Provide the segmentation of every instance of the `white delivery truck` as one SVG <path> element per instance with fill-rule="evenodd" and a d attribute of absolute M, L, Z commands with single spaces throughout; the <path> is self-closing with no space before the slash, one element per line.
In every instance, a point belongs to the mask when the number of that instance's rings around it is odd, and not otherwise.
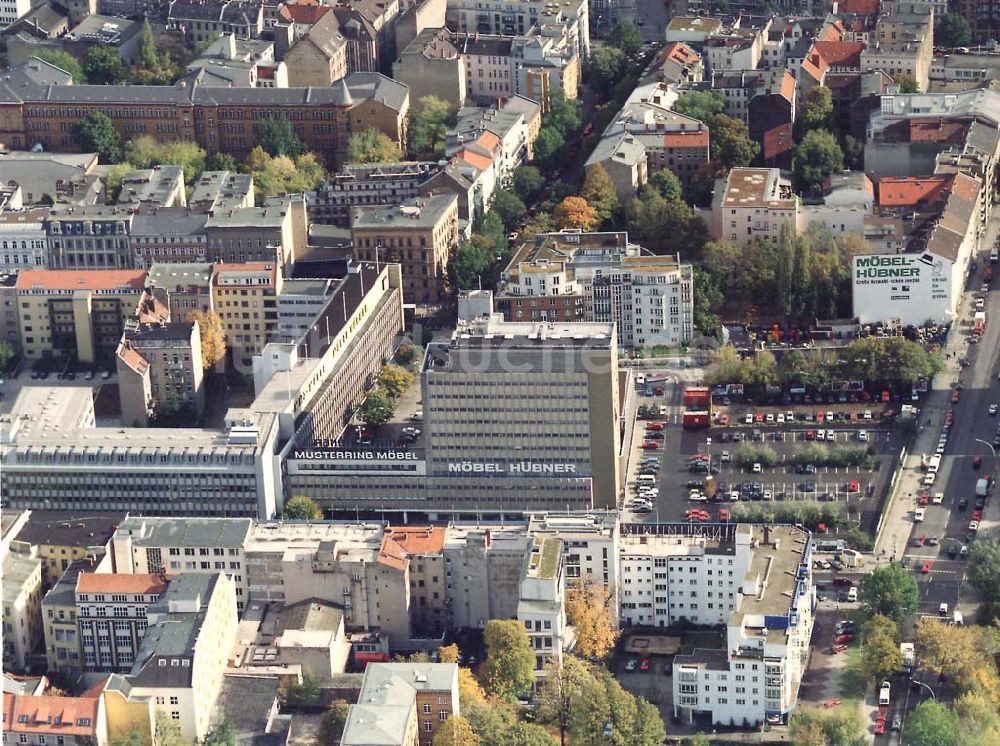
<path fill-rule="evenodd" d="M 879 693 L 879 706 L 887 706 L 890 704 L 891 686 L 889 680 L 883 680 Z"/>
<path fill-rule="evenodd" d="M 990 487 L 990 478 L 982 478 L 977 481 L 976 486 L 976 496 L 981 497 L 987 497 Z"/>
<path fill-rule="evenodd" d="M 911 642 L 901 642 L 899 646 L 903 662 L 902 670 L 907 675 L 912 674 L 915 664 L 915 644 Z"/>

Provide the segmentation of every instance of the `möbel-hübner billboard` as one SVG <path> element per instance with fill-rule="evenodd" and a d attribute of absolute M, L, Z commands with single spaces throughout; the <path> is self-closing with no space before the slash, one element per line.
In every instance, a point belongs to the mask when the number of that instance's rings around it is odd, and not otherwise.
<path fill-rule="evenodd" d="M 880 254 L 855 256 L 853 263 L 853 312 L 862 324 L 897 318 L 904 324 L 921 324 L 929 319 L 936 321 L 946 321 L 950 319 L 951 301 L 951 262 L 932 253 L 916 254 Z"/>

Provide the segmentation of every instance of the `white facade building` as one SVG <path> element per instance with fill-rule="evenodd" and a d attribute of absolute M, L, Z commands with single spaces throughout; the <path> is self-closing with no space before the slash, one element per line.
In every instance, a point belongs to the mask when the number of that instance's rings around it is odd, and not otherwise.
<path fill-rule="evenodd" d="M 0 32 L 11 25 L 18 19 L 28 13 L 32 6 L 30 0 L 0 0 Z"/>
<path fill-rule="evenodd" d="M 44 269 L 48 267 L 48 243 L 44 223 L 49 211 L 46 207 L 19 211 L 0 210 L 0 273 L 15 273 L 24 269 Z"/>

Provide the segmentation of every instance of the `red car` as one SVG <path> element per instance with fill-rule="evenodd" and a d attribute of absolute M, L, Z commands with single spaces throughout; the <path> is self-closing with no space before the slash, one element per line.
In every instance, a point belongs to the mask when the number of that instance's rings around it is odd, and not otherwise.
<path fill-rule="evenodd" d="M 658 450 L 660 446 L 656 441 L 644 441 L 641 447 L 644 450 Z"/>
<path fill-rule="evenodd" d="M 959 403 L 960 399 L 961 392 L 957 389 L 952 392 L 951 398 L 951 404 L 955 404 Z"/>
<path fill-rule="evenodd" d="M 754 416 L 754 421 L 759 424 L 764 422 L 764 414 L 761 412 L 757 412 Z"/>
<path fill-rule="evenodd" d="M 926 493 L 921 493 L 918 498 L 918 505 L 925 506 L 929 504 L 929 495 Z"/>
<path fill-rule="evenodd" d="M 825 420 L 825 413 L 821 411 L 820 411 L 816 413 L 815 420 L 820 423 L 823 423 Z"/>
<path fill-rule="evenodd" d="M 973 458 L 972 465 L 974 469 L 979 469 L 982 465 L 982 457 L 978 456 Z"/>
<path fill-rule="evenodd" d="M 847 484 L 847 493 L 854 493 L 859 492 L 860 488 L 860 483 L 856 480 L 850 480 Z"/>
<path fill-rule="evenodd" d="M 854 635 L 849 633 L 845 633 L 837 636 L 833 639 L 833 645 L 844 645 L 849 643 L 853 641 Z"/>
<path fill-rule="evenodd" d="M 664 387 L 660 386 L 656 386 L 654 389 L 654 394 L 658 396 L 662 396 L 665 392 Z"/>
<path fill-rule="evenodd" d="M 982 520 L 982 510 L 976 510 L 972 513 L 971 520 L 973 521 L 977 521 L 977 522 Z"/>
<path fill-rule="evenodd" d="M 642 672 L 648 672 L 650 669 L 650 662 L 648 658 L 644 658 L 640 660 L 639 669 Z"/>
<path fill-rule="evenodd" d="M 662 423 L 656 422 L 651 422 L 646 424 L 645 429 L 649 431 L 662 431 L 663 427 Z"/>
<path fill-rule="evenodd" d="M 932 564 L 930 561 L 926 561 L 921 565 L 920 570 L 921 574 L 929 574 L 931 571 Z"/>
<path fill-rule="evenodd" d="M 805 434 L 805 438 L 807 441 L 811 441 L 815 440 L 816 436 L 816 430 L 806 430 Z"/>
<path fill-rule="evenodd" d="M 721 426 L 728 426 L 729 422 L 729 418 L 728 415 L 722 415 L 719 417 L 718 424 Z"/>
<path fill-rule="evenodd" d="M 881 718 L 876 721 L 875 731 L 873 732 L 877 735 L 881 735 L 885 734 L 886 730 L 886 720 Z"/>
<path fill-rule="evenodd" d="M 925 543 L 925 535 L 920 535 L 922 536 L 916 537 L 912 540 L 912 544 L 916 547 L 923 547 Z"/>

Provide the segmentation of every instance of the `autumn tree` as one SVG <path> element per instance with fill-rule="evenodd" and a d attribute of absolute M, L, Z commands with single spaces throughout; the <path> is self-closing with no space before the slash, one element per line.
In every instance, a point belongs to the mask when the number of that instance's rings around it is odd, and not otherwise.
<path fill-rule="evenodd" d="M 608 743 L 620 746 L 658 746 L 663 743 L 666 737 L 665 727 L 656 707 L 646 700 L 625 691 L 609 672 L 602 667 L 588 666 L 589 675 L 581 679 L 579 690 L 579 695 L 571 708 L 568 727 L 574 746 L 603 746 Z"/>
<path fill-rule="evenodd" d="M 597 224 L 599 225 L 607 223 L 618 206 L 618 196 L 615 186 L 603 166 L 597 164 L 588 168 L 579 196 L 585 200 L 595 211 Z"/>
<path fill-rule="evenodd" d="M 321 719 L 319 730 L 317 734 L 317 740 L 318 746 L 339 746 L 348 715 L 350 705 L 346 700 L 338 699 L 333 702 Z"/>
<path fill-rule="evenodd" d="M 914 639 L 918 657 L 923 668 L 953 680 L 962 692 L 978 692 L 988 697 L 996 706 L 1000 705 L 1000 679 L 993 656 L 997 646 L 992 633 L 980 627 L 948 625 L 936 619 L 923 618 L 918 621 Z"/>
<path fill-rule="evenodd" d="M 255 191 L 259 198 L 277 194 L 299 193 L 316 189 L 326 178 L 326 170 L 313 153 L 304 153 L 294 160 L 287 156 L 271 156 L 258 144 L 247 157 L 245 167 L 253 175 Z"/>
<path fill-rule="evenodd" d="M 414 374 L 406 369 L 394 364 L 384 364 L 381 369 L 378 378 L 378 385 L 390 396 L 395 399 L 400 396 L 411 387 L 414 381 Z"/>
<path fill-rule="evenodd" d="M 212 311 L 197 309 L 189 313 L 187 318 L 188 322 L 197 322 L 201 347 L 202 365 L 204 370 L 209 370 L 225 358 L 226 352 L 225 339 L 221 319 L 218 314 Z"/>
<path fill-rule="evenodd" d="M 583 657 L 593 659 L 603 659 L 614 649 L 619 635 L 618 628 L 611 605 L 611 594 L 608 588 L 591 578 L 587 578 L 575 583 L 567 592 L 565 607 L 568 621 L 575 628 L 577 636 L 577 649 Z"/>
<path fill-rule="evenodd" d="M 348 140 L 347 159 L 349 163 L 380 163 L 393 162 L 401 160 L 401 153 L 397 144 L 385 134 L 373 127 L 371 127 L 363 131 L 352 135 Z"/>
<path fill-rule="evenodd" d="M 445 723 L 439 726 L 432 741 L 432 746 L 479 746 L 480 740 L 473 730 L 468 720 L 460 715 L 451 715 Z"/>
<path fill-rule="evenodd" d="M 458 645 L 454 643 L 438 647 L 439 661 L 442 663 L 458 663 L 460 653 Z"/>
<path fill-rule="evenodd" d="M 537 714 L 540 721 L 559 728 L 561 745 L 565 746 L 573 709 L 581 698 L 583 682 L 590 674 L 584 662 L 572 656 L 566 655 L 563 659 L 563 665 L 548 664 L 546 674 L 538 693 L 538 709 Z"/>
<path fill-rule="evenodd" d="M 846 705 L 829 710 L 812 707 L 798 707 L 792 715 L 789 722 L 789 733 L 792 743 L 798 746 L 865 746 L 869 741 L 865 732 L 860 710 L 857 706 Z"/>
<path fill-rule="evenodd" d="M 513 701 L 527 695 L 532 689 L 535 658 L 528 636 L 522 624 L 516 620 L 489 620 L 485 626 L 484 635 L 487 657 L 481 673 L 484 687 L 487 692 L 509 701 Z"/>
<path fill-rule="evenodd" d="M 486 695 L 471 669 L 464 667 L 460 667 L 458 673 L 458 687 L 460 707 L 463 713 L 476 704 L 484 704 L 487 700 Z"/>
<path fill-rule="evenodd" d="M 590 231 L 594 229 L 598 221 L 597 211 L 581 197 L 575 196 L 569 196 L 562 200 L 554 209 L 554 217 L 560 228 L 577 228 L 584 231 Z"/>
<path fill-rule="evenodd" d="M 294 496 L 286 502 L 282 513 L 282 517 L 288 520 L 320 520 L 324 517 L 322 510 L 315 501 L 306 496 Z"/>
<path fill-rule="evenodd" d="M 933 700 L 929 700 L 919 703 L 914 710 L 907 716 L 903 733 L 904 742 L 910 746 L 959 746 L 959 740 L 960 735 L 958 718 L 954 710 Z"/>
<path fill-rule="evenodd" d="M 866 681 L 880 681 L 889 677 L 898 671 L 903 666 L 903 659 L 899 647 L 899 633 L 897 625 L 893 620 L 880 614 L 875 614 L 861 626 L 862 652 L 862 667 Z"/>
<path fill-rule="evenodd" d="M 376 388 L 369 393 L 358 409 L 358 416 L 365 424 L 371 427 L 379 427 L 391 419 L 395 410 L 394 400 L 383 390 Z"/>

